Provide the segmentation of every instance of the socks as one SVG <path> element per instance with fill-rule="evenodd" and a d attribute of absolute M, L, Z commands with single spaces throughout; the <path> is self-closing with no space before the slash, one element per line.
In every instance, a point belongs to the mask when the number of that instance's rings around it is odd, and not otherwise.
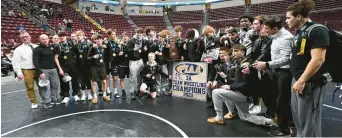
<path fill-rule="evenodd" d="M 93 98 L 97 98 L 97 92 L 95 92 L 94 91 Z"/>
<path fill-rule="evenodd" d="M 114 94 L 117 94 L 117 88 L 114 88 Z"/>
<path fill-rule="evenodd" d="M 103 92 L 103 97 L 107 96 L 107 92 Z"/>
<path fill-rule="evenodd" d="M 221 113 L 217 113 L 217 117 L 216 115 L 215 120 L 219 121 L 222 120 L 223 120 L 223 114 Z"/>

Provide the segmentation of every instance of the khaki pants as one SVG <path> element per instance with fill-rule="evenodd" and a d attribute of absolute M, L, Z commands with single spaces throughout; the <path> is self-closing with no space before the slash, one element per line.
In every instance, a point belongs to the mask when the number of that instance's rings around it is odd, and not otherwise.
<path fill-rule="evenodd" d="M 28 97 L 31 103 L 37 103 L 36 100 L 36 96 L 34 90 L 34 81 L 38 82 L 37 79 L 36 75 L 36 71 L 34 70 L 27 70 L 23 69 L 22 71 L 24 76 L 24 81 L 27 91 Z"/>

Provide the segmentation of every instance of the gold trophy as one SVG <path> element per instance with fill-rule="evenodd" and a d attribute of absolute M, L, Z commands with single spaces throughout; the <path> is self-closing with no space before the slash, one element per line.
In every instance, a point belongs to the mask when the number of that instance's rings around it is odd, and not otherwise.
<path fill-rule="evenodd" d="M 171 60 L 176 60 L 180 59 L 179 56 L 178 49 L 176 43 L 176 39 L 173 37 L 172 37 L 166 42 L 168 43 L 165 43 L 170 45 L 169 51 L 169 55 L 168 59 Z"/>

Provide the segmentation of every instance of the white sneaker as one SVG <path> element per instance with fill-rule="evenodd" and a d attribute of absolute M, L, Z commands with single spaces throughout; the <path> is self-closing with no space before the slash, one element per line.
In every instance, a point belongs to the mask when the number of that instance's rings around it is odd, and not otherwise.
<path fill-rule="evenodd" d="M 88 100 L 92 100 L 93 99 L 92 95 L 90 91 L 88 91 L 87 98 Z"/>
<path fill-rule="evenodd" d="M 107 92 L 106 90 L 107 94 L 108 94 L 112 93 L 111 92 L 108 86 L 107 88 Z"/>
<path fill-rule="evenodd" d="M 63 103 L 67 104 L 69 101 L 70 100 L 69 97 L 65 97 L 61 103 Z"/>
<path fill-rule="evenodd" d="M 79 96 L 77 95 L 74 96 L 75 102 L 76 102 L 80 100 Z"/>
<path fill-rule="evenodd" d="M 261 106 L 259 105 L 254 105 L 249 109 L 249 113 L 252 114 L 257 114 L 261 112 Z"/>
<path fill-rule="evenodd" d="M 32 103 L 31 106 L 32 109 L 34 109 L 38 108 L 38 105 L 36 103 Z"/>
<path fill-rule="evenodd" d="M 87 100 L 85 99 L 87 98 L 85 94 L 82 94 L 81 99 L 81 101 Z"/>

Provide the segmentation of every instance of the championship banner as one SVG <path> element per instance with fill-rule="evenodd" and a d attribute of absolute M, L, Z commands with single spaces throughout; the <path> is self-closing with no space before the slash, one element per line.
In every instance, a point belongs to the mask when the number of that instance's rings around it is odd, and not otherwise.
<path fill-rule="evenodd" d="M 201 61 L 205 61 L 209 59 L 214 60 L 218 60 L 219 56 L 219 49 L 221 48 L 215 48 L 213 49 L 207 50 L 207 52 L 204 52 L 202 55 Z"/>
<path fill-rule="evenodd" d="M 206 101 L 207 91 L 206 85 L 207 83 L 207 72 L 208 68 L 207 63 L 203 62 L 175 62 L 174 61 L 173 66 L 172 91 L 172 96 L 199 100 L 204 101 Z"/>

